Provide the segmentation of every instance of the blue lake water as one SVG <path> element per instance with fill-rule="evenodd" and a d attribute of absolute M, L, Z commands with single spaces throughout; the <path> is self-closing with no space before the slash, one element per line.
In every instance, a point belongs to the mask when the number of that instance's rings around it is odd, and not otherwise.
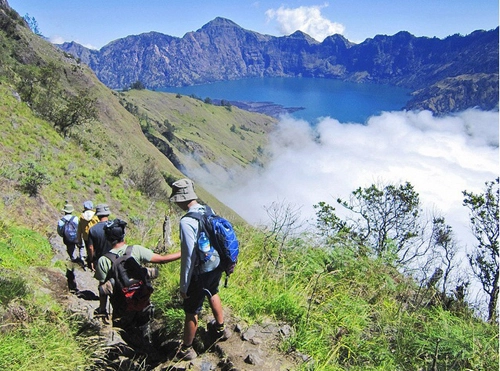
<path fill-rule="evenodd" d="M 343 122 L 352 122 L 363 123 L 371 116 L 376 115 L 383 111 L 401 110 L 410 98 L 408 89 L 384 85 L 352 83 L 329 79 L 307 78 L 254 78 L 232 81 L 225 81 L 202 85 L 182 87 L 169 87 L 158 90 L 186 95 L 194 95 L 201 98 L 222 99 L 232 101 L 271 102 L 287 107 L 303 107 L 304 109 L 296 111 L 291 114 L 297 118 L 304 119 L 311 123 L 315 123 L 318 118 L 328 116 Z"/>

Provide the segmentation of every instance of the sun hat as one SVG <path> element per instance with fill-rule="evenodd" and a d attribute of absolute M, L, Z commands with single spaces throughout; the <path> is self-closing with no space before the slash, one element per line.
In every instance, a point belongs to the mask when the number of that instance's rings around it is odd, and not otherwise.
<path fill-rule="evenodd" d="M 67 203 L 62 210 L 63 211 L 66 213 L 72 213 L 74 212 L 74 208 L 72 204 Z"/>
<path fill-rule="evenodd" d="M 110 214 L 110 210 L 108 205 L 106 204 L 98 204 L 96 207 L 96 216 L 109 216 Z"/>
<path fill-rule="evenodd" d="M 169 199 L 173 202 L 181 202 L 194 200 L 198 198 L 194 190 L 194 182 L 189 179 L 186 178 L 178 180 L 171 185 L 172 193 Z"/>
<path fill-rule="evenodd" d="M 92 210 L 93 208 L 93 202 L 88 200 L 83 203 L 83 206 L 85 210 Z"/>

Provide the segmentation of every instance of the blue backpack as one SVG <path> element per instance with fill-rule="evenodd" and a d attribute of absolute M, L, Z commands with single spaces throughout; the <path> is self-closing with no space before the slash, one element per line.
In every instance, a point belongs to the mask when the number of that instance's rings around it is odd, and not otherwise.
<path fill-rule="evenodd" d="M 226 274 L 226 286 L 228 277 L 233 272 L 238 260 L 239 250 L 239 243 L 232 225 L 227 219 L 215 214 L 209 206 L 205 206 L 206 212 L 207 213 L 203 214 L 196 212 L 190 212 L 185 215 L 199 221 L 198 237 L 201 232 L 205 231 L 209 237 L 211 245 L 216 249 L 220 257 L 220 267 Z"/>
<path fill-rule="evenodd" d="M 72 216 L 69 221 L 65 218 L 62 219 L 64 223 L 60 233 L 61 237 L 63 237 L 63 241 L 66 243 L 75 243 L 75 245 L 78 241 L 77 235 L 78 223 L 78 219 L 76 216 Z"/>

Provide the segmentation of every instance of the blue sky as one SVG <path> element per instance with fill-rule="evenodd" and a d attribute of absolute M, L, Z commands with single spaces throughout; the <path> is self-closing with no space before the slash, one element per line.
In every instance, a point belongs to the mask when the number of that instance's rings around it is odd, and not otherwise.
<path fill-rule="evenodd" d="M 131 35 L 152 31 L 160 32 L 168 35 L 182 37 L 186 32 L 195 31 L 218 16 L 230 19 L 245 29 L 276 36 L 286 35 L 300 29 L 320 41 L 329 34 L 338 33 L 356 43 L 379 34 L 392 35 L 402 30 L 408 31 L 416 36 L 443 37 L 458 33 L 465 35 L 477 29 L 489 30 L 498 27 L 499 11 L 498 0 L 332 0 L 328 1 L 314 0 L 265 1 L 245 0 L 148 0 L 143 2 L 128 0 L 8 0 L 10 6 L 22 16 L 28 14 L 36 19 L 40 32 L 54 42 L 75 41 L 88 47 L 99 48 L 114 40 Z"/>

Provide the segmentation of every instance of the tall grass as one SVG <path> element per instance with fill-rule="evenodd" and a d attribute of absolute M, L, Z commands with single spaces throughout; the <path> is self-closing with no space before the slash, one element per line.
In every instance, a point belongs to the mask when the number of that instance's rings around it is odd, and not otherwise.
<path fill-rule="evenodd" d="M 83 370 L 91 355 L 91 349 L 78 342 L 75 333 L 79 324 L 69 318 L 69 314 L 50 296 L 40 293 L 38 284 L 37 267 L 50 267 L 53 253 L 50 245 L 44 237 L 25 228 L 0 223 L 0 312 L 2 316 L 0 331 L 0 370 Z"/>
<path fill-rule="evenodd" d="M 356 255 L 344 248 L 314 248 L 304 243 L 298 247 L 289 246 L 284 251 L 282 262 L 278 266 L 268 261 L 263 249 L 263 233 L 249 228 L 238 230 L 241 243 L 240 260 L 227 288 L 221 287 L 221 295 L 224 306 L 229 306 L 234 316 L 249 323 L 260 322 L 271 319 L 279 323 L 290 323 L 294 329 L 290 338 L 284 339 L 282 346 L 284 352 L 295 350 L 311 358 L 301 366 L 304 370 L 406 370 L 433 369 L 446 370 L 490 370 L 498 368 L 498 328 L 473 317 L 469 312 L 451 312 L 438 305 L 425 307 L 417 304 L 416 297 L 419 288 L 410 278 L 404 277 L 383 261 Z M 159 286 L 162 299 L 160 306 L 171 309 L 179 305 L 177 294 L 178 270 L 173 264 Z"/>

